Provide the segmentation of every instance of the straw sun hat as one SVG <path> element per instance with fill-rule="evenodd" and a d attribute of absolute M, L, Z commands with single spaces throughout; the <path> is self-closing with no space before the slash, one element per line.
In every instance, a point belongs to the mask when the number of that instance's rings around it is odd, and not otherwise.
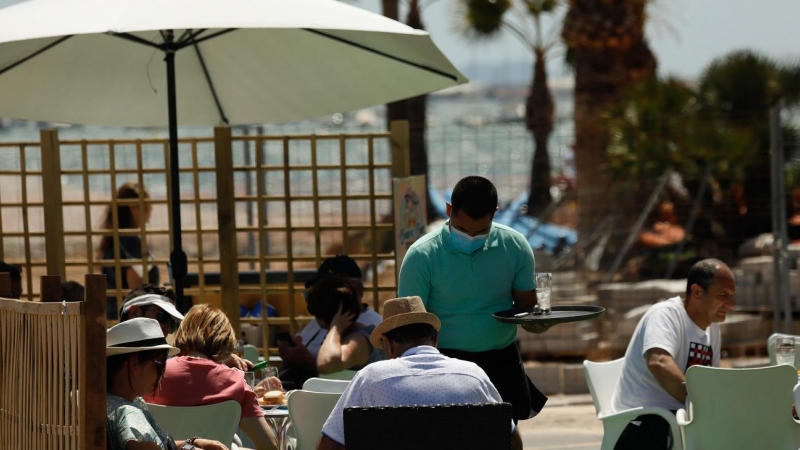
<path fill-rule="evenodd" d="M 412 324 L 422 323 L 432 325 L 437 331 L 441 328 L 441 323 L 438 317 L 431 313 L 427 312 L 420 297 L 416 296 L 411 296 L 387 300 L 384 305 L 383 320 L 380 324 L 378 324 L 371 334 L 370 340 L 374 348 L 384 349 L 381 339 L 382 335 L 396 328 Z"/>
<path fill-rule="evenodd" d="M 107 330 L 107 345 L 106 356 L 134 353 L 151 350 L 157 350 L 162 349 L 167 350 L 170 356 L 178 354 L 180 350 L 168 344 L 158 321 L 148 318 L 134 318 L 115 325 Z"/>

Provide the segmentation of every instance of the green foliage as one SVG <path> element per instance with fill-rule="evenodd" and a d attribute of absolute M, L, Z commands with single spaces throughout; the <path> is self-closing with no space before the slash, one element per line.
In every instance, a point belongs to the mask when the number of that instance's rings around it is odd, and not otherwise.
<path fill-rule="evenodd" d="M 466 20 L 468 25 L 468 29 L 475 34 L 475 37 L 482 37 L 491 36 L 497 33 L 501 30 L 503 22 L 503 15 L 511 6 L 510 0 L 462 0 L 466 9 Z"/>
<path fill-rule="evenodd" d="M 728 178 L 739 178 L 743 176 L 742 169 L 752 154 L 753 140 L 750 132 L 731 127 L 714 114 L 705 114 L 695 91 L 685 83 L 675 78 L 660 79 L 650 78 L 629 89 L 618 104 L 607 116 L 610 133 L 610 142 L 607 150 L 610 167 L 618 177 L 658 177 L 670 167 L 689 177 L 700 177 L 708 164 L 712 164 L 712 173 Z"/>
<path fill-rule="evenodd" d="M 525 0 L 524 3 L 526 8 L 531 15 L 535 16 L 539 16 L 543 13 L 551 12 L 555 10 L 558 4 L 557 0 Z"/>

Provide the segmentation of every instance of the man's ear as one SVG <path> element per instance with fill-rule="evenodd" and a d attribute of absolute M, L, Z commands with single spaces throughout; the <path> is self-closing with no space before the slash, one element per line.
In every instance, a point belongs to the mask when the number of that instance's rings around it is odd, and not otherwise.
<path fill-rule="evenodd" d="M 704 292 L 702 288 L 697 284 L 693 284 L 690 289 L 691 294 L 692 298 L 702 296 L 703 292 Z"/>
<path fill-rule="evenodd" d="M 392 344 L 393 344 L 385 335 L 381 335 L 380 340 L 381 338 L 382 344 L 383 342 L 384 351 L 389 359 L 393 359 L 392 353 L 393 349 Z"/>
<path fill-rule="evenodd" d="M 446 214 L 448 218 L 451 216 L 452 210 L 452 206 L 450 203 L 446 203 Z"/>

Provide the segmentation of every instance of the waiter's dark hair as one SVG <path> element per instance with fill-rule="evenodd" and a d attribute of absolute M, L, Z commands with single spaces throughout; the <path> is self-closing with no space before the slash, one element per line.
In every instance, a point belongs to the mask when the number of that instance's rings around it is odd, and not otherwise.
<path fill-rule="evenodd" d="M 452 213 L 454 214 L 462 210 L 471 218 L 477 220 L 489 215 L 493 216 L 497 209 L 498 201 L 498 195 L 495 187 L 488 179 L 478 176 L 469 176 L 460 180 L 455 186 L 451 196 Z"/>

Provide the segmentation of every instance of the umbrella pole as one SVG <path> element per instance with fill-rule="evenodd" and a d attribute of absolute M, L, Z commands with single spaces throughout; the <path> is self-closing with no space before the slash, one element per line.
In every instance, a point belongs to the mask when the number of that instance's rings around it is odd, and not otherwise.
<path fill-rule="evenodd" d="M 174 62 L 175 52 L 173 45 L 173 30 L 166 30 L 166 54 L 165 58 L 167 70 L 168 108 L 170 159 L 170 205 L 172 216 L 172 227 L 173 247 L 170 256 L 172 275 L 174 280 L 177 308 L 185 313 L 191 305 L 185 301 L 183 287 L 187 269 L 187 257 L 182 248 L 181 231 L 180 188 L 180 177 L 178 157 L 178 140 L 176 95 L 175 66 Z"/>

